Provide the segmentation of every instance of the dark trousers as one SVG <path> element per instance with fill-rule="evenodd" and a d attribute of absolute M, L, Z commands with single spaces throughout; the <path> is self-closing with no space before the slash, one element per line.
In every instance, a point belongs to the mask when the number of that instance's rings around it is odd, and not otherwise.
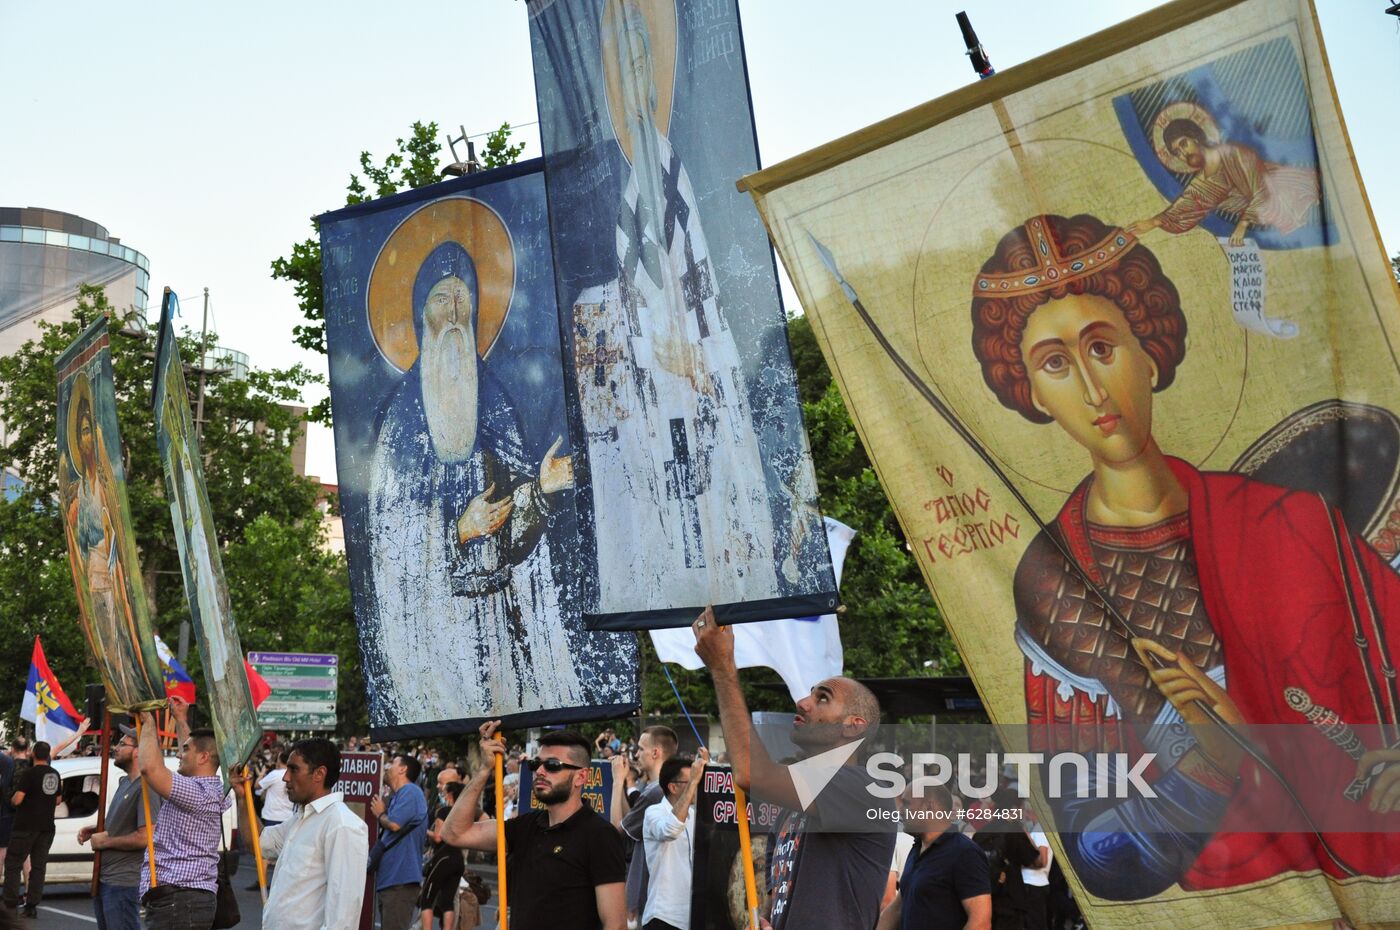
<path fill-rule="evenodd" d="M 200 889 L 183 888 L 174 886 L 164 886 L 172 889 L 150 897 L 145 907 L 146 930 L 211 930 L 216 910 L 216 898 L 214 893 Z"/>
<path fill-rule="evenodd" d="M 659 919 L 653 919 L 645 924 L 642 930 L 679 930 L 672 925 Z"/>
<path fill-rule="evenodd" d="M 1025 892 L 1026 913 L 1025 926 L 1028 930 L 1046 930 L 1048 923 L 1048 912 L 1049 890 L 1048 886 L 1025 885 Z"/>
<path fill-rule="evenodd" d="M 23 866 L 26 857 L 31 858 L 31 870 L 26 895 L 26 911 L 36 908 L 42 899 L 48 855 L 55 835 L 55 830 L 51 827 L 44 831 L 14 830 L 4 860 L 3 902 L 12 909 L 17 906 Z"/>

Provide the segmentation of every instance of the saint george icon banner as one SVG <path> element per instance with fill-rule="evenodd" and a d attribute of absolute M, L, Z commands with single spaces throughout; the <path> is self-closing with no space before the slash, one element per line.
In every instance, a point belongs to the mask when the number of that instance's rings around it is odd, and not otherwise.
<path fill-rule="evenodd" d="M 771 253 L 757 214 L 732 184 L 758 164 L 737 7 L 734 1 L 681 5 L 672 0 L 533 0 L 529 6 L 539 112 L 548 186 L 570 426 L 574 439 L 581 559 L 589 566 L 581 606 L 590 626 L 604 630 L 687 626 L 708 603 L 723 623 L 826 614 L 836 606 L 835 587 Z"/>
<path fill-rule="evenodd" d="M 1326 927 L 1400 921 L 1400 814 L 1395 810 L 1394 771 L 1357 773 L 1359 758 L 1400 744 L 1396 668 L 1400 641 L 1400 303 L 1345 135 L 1313 10 L 1307 0 L 1221 0 L 1173 4 L 746 178 L 922 569 L 996 724 L 1029 729 L 1036 752 L 1153 750 L 1152 798 L 1109 796 L 1111 768 L 1071 779 L 1073 792 L 1036 780 L 1033 795 L 1090 925 L 1095 928 Z M 1289 813 L 1290 831 L 1263 828 L 1263 811 Z M 1265 725 L 1236 740 L 1222 724 Z"/>
<path fill-rule="evenodd" d="M 127 498 L 124 459 L 118 423 L 106 316 L 90 326 L 56 361 L 58 385 L 57 444 L 59 504 L 79 606 L 79 617 L 108 694 L 108 705 L 113 711 L 134 712 L 165 706 L 164 680 L 155 643 Z"/>
<path fill-rule="evenodd" d="M 157 342 L 153 403 L 158 447 L 185 590 L 205 678 L 207 703 L 225 774 L 247 762 L 262 737 L 243 661 L 243 654 L 231 606 L 204 476 L 203 460 L 184 378 L 184 367 L 174 329 L 174 318 L 178 313 L 178 298 L 172 291 L 165 290 Z"/>
<path fill-rule="evenodd" d="M 484 719 L 503 718 L 510 727 L 606 718 L 628 713 L 638 705 L 637 646 L 633 636 L 585 631 L 580 611 L 581 574 L 572 488 L 574 453 L 569 445 L 543 176 L 538 160 L 451 181 L 322 216 L 323 273 L 340 498 L 374 739 L 465 731 Z"/>

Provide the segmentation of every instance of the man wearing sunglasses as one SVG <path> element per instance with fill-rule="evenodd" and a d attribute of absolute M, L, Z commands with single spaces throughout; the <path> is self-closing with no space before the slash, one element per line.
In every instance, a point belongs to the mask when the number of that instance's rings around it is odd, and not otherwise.
<path fill-rule="evenodd" d="M 141 798 L 142 782 L 137 763 L 137 736 L 133 727 L 119 726 L 119 738 L 112 748 L 112 762 L 123 772 L 105 816 L 105 831 L 99 832 L 92 826 L 82 828 L 77 836 L 80 844 L 90 843 L 94 852 L 101 852 L 97 894 L 92 899 L 98 930 L 139 930 L 140 874 L 146 844 L 145 813 Z M 162 798 L 156 791 L 148 792 L 152 819 L 158 815 Z"/>
<path fill-rule="evenodd" d="M 771 923 L 773 930 L 866 930 L 875 925 L 895 846 L 892 819 L 867 819 L 868 809 L 884 805 L 893 816 L 893 807 L 870 794 L 858 744 L 850 749 L 847 761 L 806 804 L 800 799 L 792 767 L 775 762 L 754 733 L 735 662 L 733 629 L 719 625 L 708 606 L 692 625 L 698 654 L 712 675 L 735 783 L 755 799 L 780 804 L 787 812 L 770 847 Z M 791 738 L 805 760 L 871 737 L 879 724 L 881 713 L 876 696 L 859 681 L 837 676 L 820 682 L 797 705 Z M 892 827 L 888 830 L 868 831 L 870 823 Z"/>
<path fill-rule="evenodd" d="M 626 868 L 621 837 L 615 829 L 583 801 L 582 793 L 590 768 L 591 744 L 571 731 L 551 731 L 540 739 L 538 755 L 525 763 L 533 772 L 533 798 L 544 805 L 544 811 L 527 810 L 504 824 L 508 858 L 509 920 L 512 930 L 626 930 L 624 883 Z M 453 846 L 495 853 L 497 825 L 492 820 L 474 822 L 484 787 L 494 772 L 494 756 L 505 754 L 505 742 L 496 735 L 499 720 L 481 726 L 483 764 L 474 775 L 444 823 L 440 836 Z"/>

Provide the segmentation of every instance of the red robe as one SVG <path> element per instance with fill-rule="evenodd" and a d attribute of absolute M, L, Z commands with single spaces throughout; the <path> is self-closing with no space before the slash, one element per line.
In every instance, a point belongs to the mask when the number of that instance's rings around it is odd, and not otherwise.
<path fill-rule="evenodd" d="M 1291 747 L 1278 766 L 1307 803 L 1319 796 L 1328 799 L 1328 825 L 1322 829 L 1333 852 L 1358 873 L 1375 876 L 1400 875 L 1400 813 L 1387 814 L 1389 833 L 1337 830 L 1339 816 L 1356 829 L 1377 830 L 1378 822 L 1363 803 L 1337 802 L 1355 772 L 1355 762 L 1312 727 L 1285 701 L 1285 688 L 1300 688 L 1356 728 L 1369 749 L 1379 748 L 1375 724 L 1397 721 L 1392 688 L 1395 652 L 1400 646 L 1400 576 L 1360 538 L 1339 557 L 1327 506 L 1318 495 L 1268 485 L 1233 473 L 1203 473 L 1181 460 L 1167 460 L 1189 495 L 1190 535 L 1207 614 L 1223 646 L 1226 688 L 1248 724 L 1294 724 L 1282 738 Z M 1275 779 L 1247 756 L 1237 786 L 1217 829 L 1178 883 L 1187 890 L 1238 886 L 1288 872 L 1321 871 L 1340 878 L 1348 875 L 1311 832 L 1257 832 L 1263 819 L 1273 823 L 1295 806 Z M 1070 701 L 1062 698 L 1052 674 L 1034 671 L 1026 660 L 1026 693 L 1030 724 L 1047 726 L 1051 751 L 1065 749 L 1066 732 L 1079 748 L 1136 744 L 1129 722 L 1108 714 L 1108 698 L 1075 691 Z M 1073 493 L 1053 524 L 1079 564 L 1101 585 L 1084 517 L 1088 480 Z M 1345 564 L 1363 636 L 1369 646 L 1370 678 L 1378 684 L 1378 701 L 1369 687 L 1343 577 Z M 1372 616 L 1364 585 L 1368 585 L 1379 616 Z"/>

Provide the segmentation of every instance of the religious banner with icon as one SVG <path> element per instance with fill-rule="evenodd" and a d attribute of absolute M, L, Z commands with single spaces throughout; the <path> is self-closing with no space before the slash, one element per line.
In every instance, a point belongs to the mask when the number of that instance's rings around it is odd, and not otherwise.
<path fill-rule="evenodd" d="M 1059 784 L 1032 779 L 1036 803 L 1089 924 L 1095 928 L 1362 927 L 1400 919 L 1400 770 L 1370 764 L 1400 757 L 1396 666 L 1400 648 L 1400 303 L 1348 144 L 1309 0 L 1179 1 L 745 179 L 782 256 L 875 467 L 994 722 L 1005 728 L 1028 725 L 1037 752 L 1151 749 L 1153 798 L 1110 796 L 1102 769 Z M 1235 739 L 1221 724 L 1268 724 Z M 1273 830 L 1262 811 L 1285 815 L 1293 828 Z"/>
<path fill-rule="evenodd" d="M 580 612 L 581 575 L 572 489 L 574 478 L 566 418 L 543 174 L 537 161 L 450 181 L 331 213 L 320 219 L 327 328 L 340 498 L 373 736 L 376 740 L 465 731 L 485 719 L 504 719 L 509 727 L 613 717 L 630 712 L 638 703 L 636 638 L 585 631 Z"/>
<path fill-rule="evenodd" d="M 127 498 L 125 463 L 119 432 L 106 316 L 89 326 L 56 360 L 58 384 L 57 429 L 58 501 L 78 600 L 79 617 L 106 689 L 111 711 L 131 713 L 159 708 L 165 705 L 164 679 L 157 652 Z"/>
<path fill-rule="evenodd" d="M 529 6 L 542 141 L 545 152 L 570 425 L 575 447 L 581 559 L 591 567 L 581 606 L 590 627 L 602 629 L 648 629 L 685 626 L 709 603 L 723 623 L 827 614 L 837 605 L 834 582 L 770 249 L 754 209 L 732 186 L 758 163 L 736 2 L 679 5 L 673 0 L 532 0 Z"/>
<path fill-rule="evenodd" d="M 156 436 L 186 596 L 205 679 L 208 711 L 216 737 L 220 761 L 225 774 L 246 763 L 263 736 L 243 662 L 243 653 L 231 606 L 204 475 L 203 460 L 184 378 L 184 365 L 174 331 L 174 319 L 178 312 L 178 297 L 167 289 L 163 299 L 156 351 L 153 404 Z"/>

